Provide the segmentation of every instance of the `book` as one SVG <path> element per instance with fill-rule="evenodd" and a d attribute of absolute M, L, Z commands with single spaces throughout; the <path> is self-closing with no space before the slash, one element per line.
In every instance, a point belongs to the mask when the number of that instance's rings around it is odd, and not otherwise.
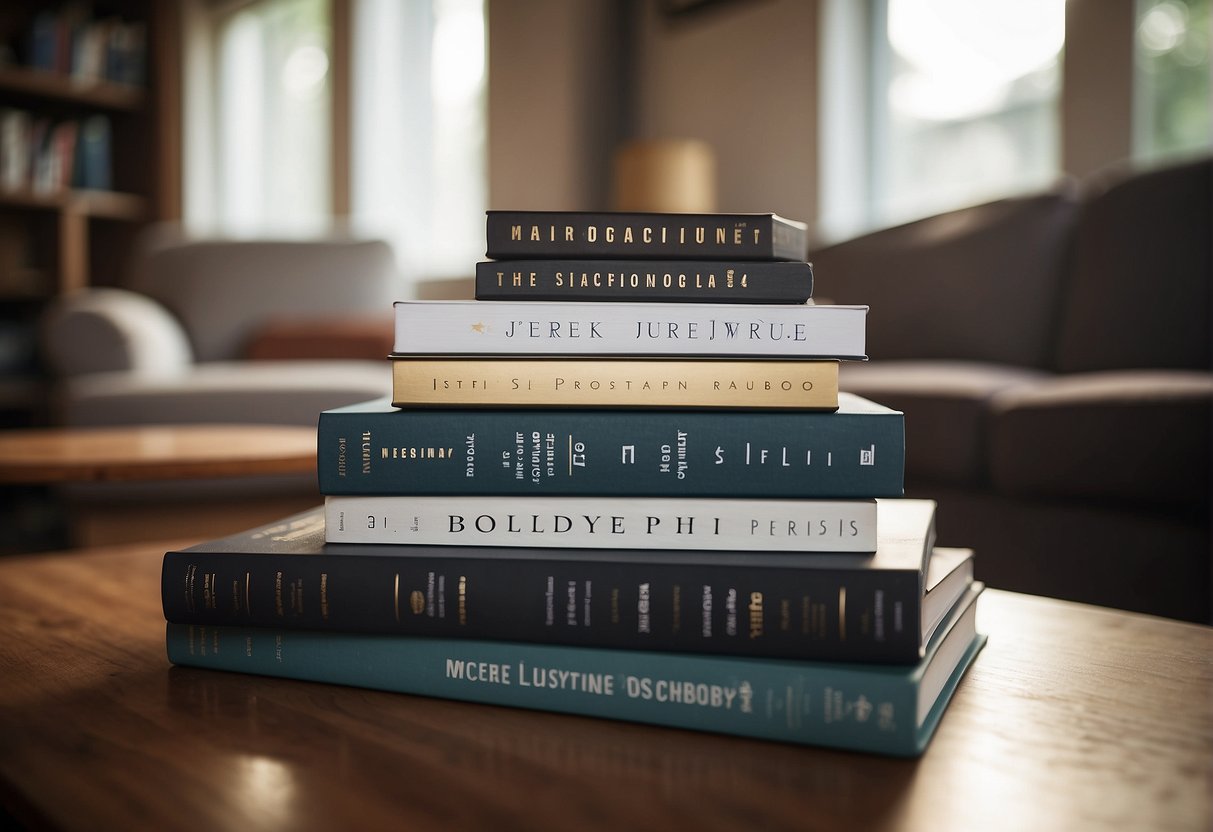
<path fill-rule="evenodd" d="M 317 463 L 319 489 L 322 494 L 494 494 L 827 498 L 902 496 L 905 450 L 903 413 L 846 392 L 839 392 L 837 412 L 517 409 L 402 409 L 391 406 L 388 397 L 321 412 L 318 422 Z"/>
<path fill-rule="evenodd" d="M 166 624 L 166 645 L 169 662 L 181 665 L 620 720 L 793 743 L 910 757 L 924 752 L 961 678 L 987 640 L 976 629 L 976 603 L 983 586 L 974 583 L 937 631 L 920 662 L 908 666 L 798 661 L 389 635 L 350 634 L 263 628 Z"/>
<path fill-rule="evenodd" d="M 112 144 L 110 118 L 102 115 L 92 115 L 83 119 L 80 124 L 74 180 L 74 187 L 96 190 L 108 190 L 112 189 L 111 152 Z"/>
<path fill-rule="evenodd" d="M 651 359 L 593 358 L 548 359 L 488 356 L 482 357 L 392 357 L 392 401 L 396 406 L 499 407 L 696 408 L 835 410 L 838 404 L 838 362 L 822 360 Z"/>
<path fill-rule="evenodd" d="M 804 303 L 812 296 L 813 269 L 808 262 L 625 260 L 572 260 L 532 259 L 482 262 L 476 264 L 475 296 L 478 300 L 585 301 L 643 302 Z"/>
<path fill-rule="evenodd" d="M 886 508 L 874 556 L 747 552 L 701 553 L 671 551 L 589 550 L 325 544 L 323 512 L 317 508 L 247 532 L 164 554 L 161 599 L 166 620 L 186 624 L 214 624 L 520 641 L 627 649 L 681 651 L 803 659 L 915 663 L 934 629 L 974 576 L 970 550 L 934 548 L 933 507 L 916 500 Z"/>
<path fill-rule="evenodd" d="M 394 305 L 394 353 L 401 355 L 590 355 L 831 359 L 865 359 L 867 306 L 650 303 L 587 304 L 577 301 L 466 301 L 397 301 Z"/>
<path fill-rule="evenodd" d="M 615 258 L 655 258 L 727 260 L 807 260 L 807 224 L 768 213 L 726 214 L 611 212 L 521 211 L 489 210 L 486 222 L 486 256 L 491 259 L 558 258 L 606 259 Z"/>
<path fill-rule="evenodd" d="M 604 548 L 706 550 L 752 550 L 794 552 L 875 552 L 877 513 L 875 500 L 806 500 L 593 496 L 553 496 L 538 500 L 531 496 L 347 496 L 325 496 L 326 542 L 459 546 L 554 546 L 574 548 Z"/>

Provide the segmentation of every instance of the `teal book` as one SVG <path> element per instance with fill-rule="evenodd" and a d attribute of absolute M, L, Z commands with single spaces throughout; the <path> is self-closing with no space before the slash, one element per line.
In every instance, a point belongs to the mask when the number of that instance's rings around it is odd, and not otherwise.
<path fill-rule="evenodd" d="M 840 392 L 837 412 L 634 410 L 630 411 L 433 409 L 407 410 L 392 407 L 386 398 L 321 412 L 318 427 L 318 482 L 325 495 L 537 495 L 823 498 L 893 497 L 903 495 L 904 414 L 854 395 Z"/>
<path fill-rule="evenodd" d="M 174 664 L 611 719 L 786 742 L 908 757 L 923 753 L 961 678 L 986 640 L 976 629 L 976 601 L 982 586 L 974 583 L 937 631 L 920 663 L 907 667 L 803 662 L 554 646 L 520 643 L 167 624 L 167 657 Z"/>

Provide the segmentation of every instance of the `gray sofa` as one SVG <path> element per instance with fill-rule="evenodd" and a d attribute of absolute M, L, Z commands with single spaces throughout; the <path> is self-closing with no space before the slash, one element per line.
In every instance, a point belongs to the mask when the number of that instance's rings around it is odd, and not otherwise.
<path fill-rule="evenodd" d="M 121 288 L 96 288 L 62 298 L 48 309 L 41 322 L 42 351 L 58 382 L 57 421 L 72 426 L 199 422 L 242 422 L 314 425 L 320 410 L 385 395 L 391 386 L 386 350 L 362 360 L 314 358 L 256 359 L 257 347 L 276 326 L 315 327 L 317 334 L 337 320 L 356 327 L 360 321 L 390 333 L 391 305 L 403 292 L 392 253 L 383 241 L 344 239 L 290 241 L 191 239 L 166 226 L 146 235 L 131 273 Z"/>
<path fill-rule="evenodd" d="M 940 544 L 975 547 L 978 576 L 992 586 L 1203 622 L 1211 621 L 1210 474 L 1213 467 L 1213 340 L 1210 327 L 1213 241 L 1213 159 L 1200 160 L 1149 171 L 1110 170 L 1086 183 L 1068 183 L 1051 192 L 957 211 L 829 246 L 813 253 L 817 294 L 840 303 L 869 303 L 869 362 L 844 364 L 842 386 L 906 412 L 906 478 L 908 495 L 937 498 Z"/>

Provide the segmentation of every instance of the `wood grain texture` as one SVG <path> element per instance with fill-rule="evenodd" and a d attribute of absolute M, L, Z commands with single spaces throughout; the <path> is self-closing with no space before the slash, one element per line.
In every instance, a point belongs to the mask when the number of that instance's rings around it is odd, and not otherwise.
<path fill-rule="evenodd" d="M 0 559 L 0 801 L 17 820 L 58 829 L 395 829 L 399 828 L 586 829 L 1098 829 L 1202 830 L 1210 828 L 1213 767 L 1213 628 L 988 590 L 980 602 L 979 623 L 991 640 L 961 685 L 925 757 L 909 761 L 314 684 L 168 666 L 158 583 L 165 543 Z"/>
<path fill-rule="evenodd" d="M 316 429 L 302 426 L 198 424 L 89 428 L 16 430 L 0 432 L 0 482 L 49 483 L 99 481 L 142 481 L 307 473 L 316 470 Z"/>

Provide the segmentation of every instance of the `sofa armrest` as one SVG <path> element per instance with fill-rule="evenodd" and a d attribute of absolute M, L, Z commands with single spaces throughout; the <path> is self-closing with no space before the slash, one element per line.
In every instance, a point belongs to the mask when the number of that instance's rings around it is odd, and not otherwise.
<path fill-rule="evenodd" d="M 101 372 L 127 371 L 147 375 L 175 375 L 193 362 L 192 351 L 183 329 L 174 317 L 161 305 L 147 297 L 120 288 L 93 288 L 57 299 L 45 310 L 39 323 L 42 350 L 51 368 L 58 376 L 70 377 Z"/>

